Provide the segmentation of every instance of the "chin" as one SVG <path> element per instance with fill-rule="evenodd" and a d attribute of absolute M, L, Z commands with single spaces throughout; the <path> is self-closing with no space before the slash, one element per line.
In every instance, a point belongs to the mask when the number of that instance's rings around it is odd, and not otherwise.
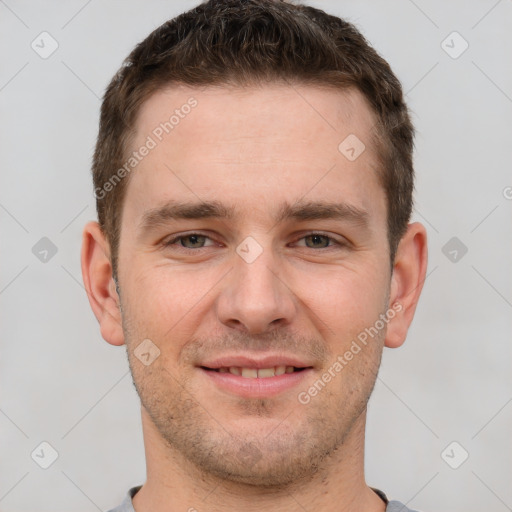
<path fill-rule="evenodd" d="M 232 461 L 225 461 L 220 465 L 218 459 L 213 463 L 201 465 L 201 470 L 222 480 L 257 488 L 274 489 L 280 489 L 294 485 L 303 484 L 305 480 L 310 480 L 318 470 L 318 465 L 312 463 L 310 458 L 300 460 L 289 458 L 285 453 L 277 461 L 275 457 L 269 458 L 262 454 L 262 458 L 256 462 L 251 462 L 249 457 L 242 461 L 235 457 Z"/>

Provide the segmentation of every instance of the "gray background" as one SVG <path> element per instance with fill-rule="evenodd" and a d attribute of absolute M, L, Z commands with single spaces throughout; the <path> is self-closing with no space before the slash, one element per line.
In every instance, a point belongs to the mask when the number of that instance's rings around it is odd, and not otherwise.
<path fill-rule="evenodd" d="M 512 205 L 511 147 L 512 137 L 512 0 L 450 1 L 403 0 L 308 2 L 354 22 L 391 65 L 404 86 L 418 132 L 416 156 L 417 182 L 415 219 L 423 222 L 428 229 L 430 256 L 428 277 L 406 345 L 397 350 L 385 349 L 381 371 L 370 404 L 367 434 L 366 469 L 368 483 L 422 511 L 512 511 L 512 454 L 510 433 L 512 416 L 511 327 L 512 290 L 510 216 Z M 140 420 L 140 405 L 129 374 L 124 347 L 112 347 L 102 340 L 82 285 L 79 258 L 82 226 L 95 217 L 90 168 L 102 91 L 131 48 L 165 20 L 197 4 L 190 1 L 46 1 L 0 0 L 0 146 L 1 162 L 0 211 L 2 255 L 0 269 L 1 344 L 0 394 L 0 511 L 103 511 L 118 504 L 130 486 L 145 482 L 145 465 Z M 44 60 L 30 45 L 45 30 L 58 42 L 58 49 Z M 31 250 L 42 237 L 48 237 L 58 250 L 44 262 Z M 37 465 L 49 461 L 50 451 L 39 445 L 46 440 L 59 454 L 48 470 Z M 456 30 L 470 47 L 456 59 L 465 42 L 451 33 Z"/>

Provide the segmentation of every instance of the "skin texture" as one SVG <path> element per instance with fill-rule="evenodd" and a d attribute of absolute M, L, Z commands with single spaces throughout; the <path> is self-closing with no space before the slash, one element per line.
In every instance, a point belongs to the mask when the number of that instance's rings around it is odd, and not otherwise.
<path fill-rule="evenodd" d="M 118 279 L 120 298 L 113 283 L 108 244 L 95 221 L 85 225 L 81 266 L 87 293 L 106 342 L 126 346 L 133 379 L 140 397 L 147 465 L 147 481 L 133 500 L 136 512 L 174 510 L 266 510 L 384 511 L 384 502 L 365 484 L 363 463 L 366 408 L 377 375 L 383 347 L 399 347 L 404 341 L 421 292 L 427 265 L 426 231 L 420 223 L 412 223 L 401 241 L 391 275 L 387 237 L 385 194 L 378 181 L 370 134 L 375 117 L 358 91 L 338 91 L 310 86 L 272 84 L 245 88 L 210 87 L 205 89 L 176 86 L 157 92 L 142 105 L 132 146 L 139 149 L 156 127 L 193 96 L 197 104 L 132 171 L 122 213 Z M 242 352 L 250 355 L 291 354 L 313 368 L 299 384 L 270 398 L 246 398 L 221 390 L 198 367 L 213 357 Z M 140 225 L 145 213 L 171 200 L 194 203 L 216 201 L 233 210 L 233 218 L 172 219 L 146 228 Z M 307 202 L 345 203 L 366 212 L 366 223 L 359 219 L 276 219 L 281 204 L 297 205 Z M 400 309 L 339 372 L 332 369 L 337 357 L 345 353 L 360 333 L 371 326 L 394 305 Z M 351 162 L 337 148 L 349 134 L 355 134 L 367 147 L 358 158 Z M 306 405 L 297 400 L 298 392 L 308 390 L 330 367 L 332 378 Z M 250 235 L 262 250 L 255 260 L 248 264 L 235 249 Z M 148 338 L 161 352 L 147 367 L 135 355 L 136 348 Z M 173 238 L 196 233 L 208 238 Z"/>

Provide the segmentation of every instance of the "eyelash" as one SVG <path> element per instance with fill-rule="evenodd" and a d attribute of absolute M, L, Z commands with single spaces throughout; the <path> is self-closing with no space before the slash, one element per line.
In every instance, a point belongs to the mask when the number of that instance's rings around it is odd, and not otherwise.
<path fill-rule="evenodd" d="M 347 245 L 347 244 L 337 240 L 333 237 L 321 232 L 312 232 L 304 235 L 296 240 L 298 241 L 313 236 L 320 236 L 328 239 L 330 244 L 329 246 L 317 249 L 304 246 L 303 247 L 307 249 L 319 250 L 327 250 L 331 249 L 335 246 L 339 246 L 341 248 Z M 177 242 L 183 239 L 194 236 L 200 236 L 212 240 L 210 236 L 197 232 L 190 232 L 192 233 L 183 234 L 175 237 L 163 243 L 163 247 L 170 247 Z M 182 245 L 178 245 L 175 247 L 177 250 L 181 250 L 187 252 L 193 251 L 198 252 L 209 247 L 190 248 L 184 247 Z"/>

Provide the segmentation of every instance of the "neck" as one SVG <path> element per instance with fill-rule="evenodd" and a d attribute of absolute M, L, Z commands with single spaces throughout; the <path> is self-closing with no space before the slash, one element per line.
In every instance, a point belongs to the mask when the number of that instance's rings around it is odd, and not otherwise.
<path fill-rule="evenodd" d="M 285 487 L 275 488 L 253 486 L 220 479 L 202 471 L 163 441 L 143 407 L 142 416 L 147 468 L 147 481 L 132 500 L 136 512 L 163 512 L 185 510 L 190 512 L 207 510 L 211 512 L 231 511 L 258 512 L 263 508 L 268 512 L 280 512 L 302 510 L 320 510 L 324 512 L 347 512 L 355 510 L 365 512 L 385 512 L 385 504 L 366 484 L 364 478 L 364 436 L 366 411 L 359 417 L 342 445 L 317 472 L 307 478 Z"/>

